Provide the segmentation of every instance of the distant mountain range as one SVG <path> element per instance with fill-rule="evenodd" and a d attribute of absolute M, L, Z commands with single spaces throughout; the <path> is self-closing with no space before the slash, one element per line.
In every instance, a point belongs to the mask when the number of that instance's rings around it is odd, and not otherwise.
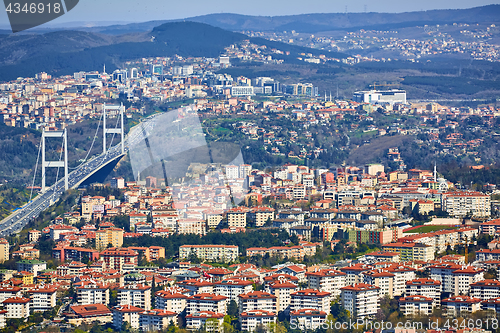
<path fill-rule="evenodd" d="M 460 23 L 497 23 L 500 19 L 500 4 L 487 6 L 456 10 L 436 10 L 393 14 L 389 13 L 306 14 L 302 15 L 268 17 L 231 14 L 212 14 L 174 21 L 155 21 L 117 25 L 85 27 L 86 23 L 82 22 L 82 27 L 64 31 L 56 26 L 42 29 L 33 29 L 24 33 L 14 34 L 0 31 L 0 81 L 6 81 L 22 77 L 30 77 L 39 72 L 44 71 L 54 75 L 64 75 L 79 71 L 101 70 L 104 63 L 110 71 L 120 67 L 124 61 L 145 57 L 168 56 L 174 55 L 216 57 L 229 45 L 248 38 L 254 43 L 290 52 L 290 60 L 296 59 L 296 55 L 303 52 L 317 54 L 326 51 L 312 49 L 258 38 L 251 38 L 235 31 L 279 31 L 316 32 L 342 29 L 353 30 L 362 28 L 369 29 L 388 29 L 424 25 Z M 330 56 L 341 58 L 347 55 L 330 52 Z"/>
<path fill-rule="evenodd" d="M 155 27 L 149 32 L 114 36 L 82 31 L 59 31 L 36 35 L 18 34 L 0 35 L 0 81 L 7 81 L 22 77 L 32 77 L 37 73 L 43 71 L 53 75 L 65 75 L 80 71 L 101 70 L 105 63 L 107 70 L 112 71 L 120 67 L 123 62 L 144 57 L 153 57 L 178 55 L 182 56 L 217 57 L 224 52 L 225 47 L 243 40 L 248 39 L 254 43 L 290 52 L 290 59 L 296 59 L 297 55 L 304 52 L 317 54 L 326 52 L 318 50 L 267 40 L 262 38 L 250 38 L 246 35 L 225 30 L 202 23 L 190 22 L 172 22 Z M 331 52 L 330 56 L 341 57 L 348 56 L 340 53 Z"/>
<path fill-rule="evenodd" d="M 137 23 L 123 24 L 116 24 L 104 23 L 99 26 L 99 22 L 80 22 L 80 27 L 75 23 L 71 24 L 71 29 L 90 32 L 116 35 L 149 31 L 162 24 L 171 22 L 188 21 L 203 23 L 231 31 L 271 31 L 278 32 L 295 30 L 297 32 L 317 33 L 323 31 L 363 29 L 391 29 L 416 26 L 441 24 L 464 23 L 472 24 L 477 23 L 500 22 L 500 4 L 489 5 L 465 9 L 436 10 L 396 13 L 379 13 L 375 12 L 363 13 L 323 13 L 281 16 L 255 16 L 225 13 L 212 14 L 176 20 L 160 20 Z M 64 25 L 46 25 L 41 28 L 31 29 L 26 33 L 44 33 L 64 29 Z M 0 33 L 10 33 L 6 30 L 0 30 Z"/>
<path fill-rule="evenodd" d="M 500 5 L 489 5 L 469 9 L 449 10 L 436 10 L 400 13 L 342 13 L 308 14 L 285 16 L 251 16 L 232 14 L 212 14 L 185 19 L 191 21 L 205 23 L 232 31 L 243 31 L 247 30 L 260 31 L 273 31 L 278 32 L 296 30 L 294 31 L 313 33 L 317 32 L 344 29 L 389 29 L 428 24 L 475 23 L 496 22 L 500 21 Z"/>

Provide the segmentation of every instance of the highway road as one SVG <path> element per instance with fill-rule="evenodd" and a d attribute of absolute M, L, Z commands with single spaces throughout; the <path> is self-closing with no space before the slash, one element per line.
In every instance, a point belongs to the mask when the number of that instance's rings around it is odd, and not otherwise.
<path fill-rule="evenodd" d="M 87 161 L 68 174 L 68 187 L 73 189 L 77 187 L 90 176 L 109 163 L 118 158 L 125 156 L 130 146 L 134 146 L 138 142 L 144 139 L 143 134 L 156 125 L 156 116 L 161 114 L 156 114 L 146 118 L 138 124 L 140 126 L 135 126 L 125 138 L 124 153 L 121 150 L 121 143 L 111 148 L 104 153 Z M 44 193 L 40 193 L 31 201 L 0 222 L 0 237 L 4 237 L 14 233 L 18 233 L 30 220 L 35 218 L 43 211 L 59 200 L 60 196 L 65 192 L 64 183 L 64 176 L 57 183 L 47 189 Z"/>
<path fill-rule="evenodd" d="M 35 197 L 32 201 L 28 203 L 0 222 L 0 237 L 4 237 L 13 233 L 20 232 L 25 225 L 58 200 L 65 190 L 64 185 L 64 177 L 55 184 L 47 189 L 45 193 L 41 193 Z M 104 166 L 119 157 L 124 157 L 119 146 L 111 149 L 106 153 L 90 160 L 68 174 L 68 187 L 72 188 L 76 187 L 87 178 Z"/>

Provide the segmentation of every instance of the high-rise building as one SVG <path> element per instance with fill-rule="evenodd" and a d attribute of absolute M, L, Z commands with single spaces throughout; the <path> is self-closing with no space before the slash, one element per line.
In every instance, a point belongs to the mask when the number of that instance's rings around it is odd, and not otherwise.
<path fill-rule="evenodd" d="M 129 78 L 133 79 L 138 77 L 138 72 L 137 68 L 130 68 L 129 71 Z"/>
<path fill-rule="evenodd" d="M 362 318 L 368 316 L 372 316 L 376 314 L 379 308 L 379 287 L 361 283 L 341 288 L 341 303 L 343 307 L 351 313 L 351 315 L 358 318 Z"/>
<path fill-rule="evenodd" d="M 109 243 L 114 247 L 121 247 L 123 244 L 123 238 L 124 230 L 119 228 L 109 228 L 102 230 L 96 231 L 96 247 L 98 250 L 102 250 L 108 247 Z"/>
<path fill-rule="evenodd" d="M 233 179 L 237 179 L 239 176 L 239 170 L 238 166 L 234 165 L 228 165 L 226 166 L 225 167 L 225 172 L 227 179 L 231 180 Z"/>
<path fill-rule="evenodd" d="M 125 182 L 124 178 L 120 177 L 114 177 L 113 179 L 112 177 L 110 184 L 111 188 L 116 188 L 121 189 L 125 187 Z"/>
<path fill-rule="evenodd" d="M 149 70 L 151 75 L 163 75 L 163 65 L 151 64 Z"/>
<path fill-rule="evenodd" d="M 9 244 L 7 240 L 3 238 L 1 239 L 0 240 L 0 263 L 2 263 L 9 260 Z"/>

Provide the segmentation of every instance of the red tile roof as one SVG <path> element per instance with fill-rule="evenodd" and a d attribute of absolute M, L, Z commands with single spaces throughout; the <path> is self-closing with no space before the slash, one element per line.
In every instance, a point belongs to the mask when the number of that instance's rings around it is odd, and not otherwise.
<path fill-rule="evenodd" d="M 111 315 L 111 312 L 105 305 L 101 304 L 89 304 L 91 305 L 71 306 L 71 308 L 75 314 L 81 317 L 85 317 L 106 316 Z"/>
<path fill-rule="evenodd" d="M 379 287 L 367 284 L 361 283 L 360 284 L 356 284 L 340 288 L 340 290 L 360 291 L 365 291 L 381 289 Z"/>
<path fill-rule="evenodd" d="M 3 301 L 3 304 L 17 304 L 28 303 L 32 300 L 30 298 L 16 297 L 12 297 Z"/>

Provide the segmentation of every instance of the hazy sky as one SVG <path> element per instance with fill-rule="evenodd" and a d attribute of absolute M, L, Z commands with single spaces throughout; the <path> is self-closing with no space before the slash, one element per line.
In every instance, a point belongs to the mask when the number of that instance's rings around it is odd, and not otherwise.
<path fill-rule="evenodd" d="M 84 21 L 88 22 L 105 21 L 140 22 L 152 20 L 177 19 L 213 13 L 232 13 L 269 16 L 288 15 L 307 13 L 327 13 L 344 12 L 347 8 L 348 12 L 379 12 L 390 12 L 395 13 L 400 12 L 439 9 L 452 9 L 467 8 L 491 4 L 499 4 L 500 0 L 421 0 L 417 1 L 401 0 L 274 0 L 253 0 L 249 1 L 227 0 L 175 0 L 80 0 L 77 6 L 67 14 L 47 24 L 54 24 Z M 8 24 L 7 14 L 3 10 L 0 14 L 0 27 Z"/>

